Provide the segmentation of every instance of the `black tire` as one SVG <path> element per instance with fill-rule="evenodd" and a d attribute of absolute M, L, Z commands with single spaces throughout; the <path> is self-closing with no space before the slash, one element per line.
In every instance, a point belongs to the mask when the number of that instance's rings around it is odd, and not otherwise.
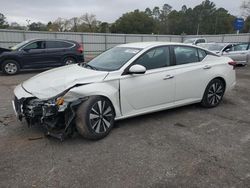
<path fill-rule="evenodd" d="M 77 63 L 76 62 L 76 60 L 74 58 L 70 57 L 66 57 L 65 59 L 64 57 L 63 64 L 65 65 L 69 65 Z"/>
<path fill-rule="evenodd" d="M 223 96 L 224 96 L 225 88 L 225 83 L 220 79 L 216 78 L 209 82 L 204 93 L 203 98 L 201 102 L 201 105 L 204 107 L 210 108 L 218 106 L 222 100 Z"/>
<path fill-rule="evenodd" d="M 114 120 L 115 114 L 114 109 L 110 101 L 107 99 L 103 97 L 99 96 L 91 96 L 88 100 L 81 104 L 77 110 L 76 117 L 76 126 L 77 130 L 81 136 L 88 139 L 97 140 L 103 138 L 109 134 L 114 125 Z"/>
<path fill-rule="evenodd" d="M 2 68 L 1 66 L 3 73 L 4 73 L 8 75 L 14 75 L 18 73 L 20 69 L 20 66 L 18 62 L 14 60 L 5 60 L 4 62 L 3 60 Z"/>

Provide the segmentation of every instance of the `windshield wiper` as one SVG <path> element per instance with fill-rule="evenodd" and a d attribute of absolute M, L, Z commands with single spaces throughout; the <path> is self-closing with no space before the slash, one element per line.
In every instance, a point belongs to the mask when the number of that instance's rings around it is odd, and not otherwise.
<path fill-rule="evenodd" d="M 87 68 L 88 67 L 94 70 L 99 70 L 97 68 L 92 66 L 87 63 L 85 63 L 84 66 L 85 67 Z"/>

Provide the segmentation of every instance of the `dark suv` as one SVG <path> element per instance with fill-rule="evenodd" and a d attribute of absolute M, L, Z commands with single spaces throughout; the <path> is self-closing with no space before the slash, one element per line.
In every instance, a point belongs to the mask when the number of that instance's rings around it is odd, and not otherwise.
<path fill-rule="evenodd" d="M 35 40 L 28 40 L 20 43 L 15 46 L 11 47 L 11 49 L 0 54 L 0 69 L 5 73 L 11 75 L 18 73 L 20 69 L 32 69 L 43 68 L 54 67 L 76 63 L 84 61 L 83 51 L 83 47 L 78 43 L 74 41 L 69 40 L 49 39 L 37 39 Z"/>

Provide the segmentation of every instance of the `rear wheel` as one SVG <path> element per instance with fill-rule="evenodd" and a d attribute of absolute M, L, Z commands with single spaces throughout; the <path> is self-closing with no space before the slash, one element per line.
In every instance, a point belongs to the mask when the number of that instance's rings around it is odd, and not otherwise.
<path fill-rule="evenodd" d="M 2 71 L 6 74 L 11 75 L 17 74 L 19 72 L 20 68 L 20 67 L 17 61 L 13 60 L 5 60 L 3 63 L 2 67 Z"/>
<path fill-rule="evenodd" d="M 76 122 L 76 127 L 80 135 L 81 135 L 86 138 L 95 140 L 100 139 L 108 135 L 112 128 L 114 124 L 114 119 L 115 115 L 113 107 L 110 101 L 107 99 L 103 97 L 99 96 L 92 96 L 80 106 L 77 111 Z"/>
<path fill-rule="evenodd" d="M 224 82 L 220 79 L 215 79 L 211 81 L 210 81 L 206 89 L 202 100 L 201 103 L 202 106 L 210 108 L 212 107 L 216 107 L 221 101 L 224 95 L 225 90 L 225 86 Z"/>
<path fill-rule="evenodd" d="M 70 57 L 66 57 L 63 62 L 64 62 L 64 65 L 69 65 L 77 63 L 76 62 L 76 60 L 74 58 Z"/>

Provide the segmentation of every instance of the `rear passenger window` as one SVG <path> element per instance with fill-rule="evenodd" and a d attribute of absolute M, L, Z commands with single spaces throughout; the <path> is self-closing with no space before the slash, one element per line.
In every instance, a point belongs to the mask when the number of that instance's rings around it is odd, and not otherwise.
<path fill-rule="evenodd" d="M 46 48 L 69 48 L 73 46 L 73 44 L 67 42 L 57 41 L 46 41 Z"/>
<path fill-rule="evenodd" d="M 176 46 L 178 47 L 174 47 L 174 51 L 176 60 L 176 65 L 180 65 L 190 63 L 198 62 L 200 61 L 199 58 L 198 52 L 197 48 L 182 46 Z"/>

